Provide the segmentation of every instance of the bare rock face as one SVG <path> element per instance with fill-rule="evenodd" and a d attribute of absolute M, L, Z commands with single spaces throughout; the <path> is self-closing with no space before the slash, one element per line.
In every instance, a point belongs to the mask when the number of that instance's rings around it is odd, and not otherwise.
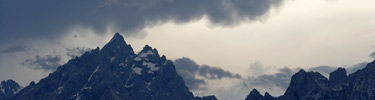
<path fill-rule="evenodd" d="M 131 46 L 127 44 L 122 36 L 117 32 L 112 39 L 101 49 L 97 48 L 80 56 L 70 60 L 65 64 L 61 66 L 54 72 L 36 84 L 31 84 L 11 98 L 13 100 L 77 100 L 81 99 L 84 100 L 216 100 L 216 97 L 212 96 L 206 97 L 194 97 L 185 84 L 184 80 L 177 73 L 174 64 L 164 56 L 160 56 L 157 50 L 147 45 L 137 54 L 135 54 Z"/>
<path fill-rule="evenodd" d="M 363 69 L 359 70 L 358 71 L 354 73 L 349 75 L 349 81 L 347 89 L 342 90 L 340 96 L 339 100 L 375 100 L 375 61 L 370 63 Z"/>
<path fill-rule="evenodd" d="M 348 84 L 348 77 L 345 69 L 343 68 L 338 68 L 338 69 L 330 73 L 329 80 L 329 84 L 331 88 L 335 91 L 340 91 L 346 88 Z"/>

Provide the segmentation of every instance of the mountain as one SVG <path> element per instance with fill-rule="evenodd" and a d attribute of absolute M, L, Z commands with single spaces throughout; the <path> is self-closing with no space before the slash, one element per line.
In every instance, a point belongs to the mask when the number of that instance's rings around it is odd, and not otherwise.
<path fill-rule="evenodd" d="M 348 76 L 344 68 L 340 68 L 330 73 L 329 79 L 317 72 L 307 72 L 302 69 L 298 72 L 292 76 L 289 86 L 284 94 L 275 100 L 375 100 L 375 61 L 371 62 L 366 67 L 353 73 Z M 247 96 L 246 100 L 266 100 L 263 96 L 258 93 L 260 92 L 253 92 L 254 90 Z"/>
<path fill-rule="evenodd" d="M 82 56 L 71 59 L 65 64 L 61 66 L 54 72 L 50 74 L 45 78 L 40 80 L 40 82 L 36 84 L 33 82 L 10 99 L 12 100 L 216 100 L 216 96 L 200 97 L 196 97 L 190 92 L 183 79 L 177 73 L 174 64 L 164 56 L 160 56 L 157 50 L 147 45 L 137 54 L 135 54 L 131 46 L 127 44 L 122 36 L 117 32 L 112 39 L 101 49 L 97 48 L 89 52 L 84 53 Z"/>
<path fill-rule="evenodd" d="M 301 70 L 292 76 L 290 84 L 283 96 L 279 97 L 279 99 L 284 100 L 323 100 L 321 99 L 327 100 L 335 98 L 334 96 L 336 95 L 334 91 L 333 92 L 329 85 L 329 80 L 321 74 L 317 72 L 306 72 L 305 70 L 301 69 Z"/>
<path fill-rule="evenodd" d="M 259 93 L 260 92 L 255 89 L 253 89 L 250 93 L 245 100 L 276 100 L 276 98 L 271 96 L 267 91 L 265 94 L 265 96 L 263 96 Z"/>
<path fill-rule="evenodd" d="M 1 92 L 0 90 L 0 100 L 5 100 L 10 97 L 11 97 L 15 94 L 20 90 L 23 88 L 19 85 L 19 84 L 12 80 L 5 80 L 7 81 L 3 80 L 5 81 L 1 81 L 0 88 Z"/>

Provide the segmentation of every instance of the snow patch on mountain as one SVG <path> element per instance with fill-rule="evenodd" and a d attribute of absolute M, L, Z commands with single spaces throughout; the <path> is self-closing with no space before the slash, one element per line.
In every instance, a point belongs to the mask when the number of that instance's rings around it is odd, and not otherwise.
<path fill-rule="evenodd" d="M 125 85 L 125 88 L 129 88 L 134 86 L 134 84 L 129 84 L 131 85 Z"/>
<path fill-rule="evenodd" d="M 156 64 L 148 62 L 146 62 L 144 61 L 142 65 L 144 66 L 148 66 L 146 67 L 148 68 L 152 71 L 156 71 L 160 69 L 159 67 L 155 67 L 156 65 Z"/>
<path fill-rule="evenodd" d="M 133 70 L 136 74 L 141 75 L 142 75 L 141 70 L 142 72 L 142 68 L 136 67 L 134 67 Z"/>
<path fill-rule="evenodd" d="M 148 55 L 152 55 L 154 53 L 150 50 L 148 50 L 145 54 L 144 52 L 140 54 L 140 57 L 144 58 L 148 56 Z"/>
<path fill-rule="evenodd" d="M 1 84 L 0 83 L 0 88 L 1 92 L 5 94 L 5 90 Z"/>
<path fill-rule="evenodd" d="M 97 66 L 97 67 L 93 72 L 88 79 L 88 81 L 89 83 L 93 75 L 97 72 L 100 67 L 101 66 Z"/>
<path fill-rule="evenodd" d="M 124 67 L 126 65 L 123 63 L 121 63 L 118 65 Z"/>
<path fill-rule="evenodd" d="M 113 59 L 114 61 L 116 57 L 112 57 L 110 60 L 111 64 L 113 61 Z"/>
<path fill-rule="evenodd" d="M 61 93 L 63 88 L 65 87 L 61 86 L 57 89 L 58 93 L 59 95 Z"/>
<path fill-rule="evenodd" d="M 136 58 L 133 59 L 136 61 L 141 61 L 141 59 L 138 55 Z"/>

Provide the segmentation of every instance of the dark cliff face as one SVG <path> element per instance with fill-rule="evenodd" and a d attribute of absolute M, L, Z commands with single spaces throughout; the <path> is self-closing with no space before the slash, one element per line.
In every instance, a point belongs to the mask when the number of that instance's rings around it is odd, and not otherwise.
<path fill-rule="evenodd" d="M 348 84 L 348 77 L 345 69 L 343 68 L 338 68 L 338 69 L 330 73 L 329 80 L 329 84 L 332 89 L 332 90 L 337 91 L 341 91 L 341 90 L 346 88 Z"/>
<path fill-rule="evenodd" d="M 293 75 L 289 86 L 286 91 L 284 95 L 280 97 L 280 99 L 287 100 L 297 100 L 308 99 L 312 100 L 323 99 L 330 99 L 334 98 L 334 93 L 332 93 L 331 88 L 330 90 L 328 79 L 319 73 L 315 72 L 307 72 L 303 70 L 300 70 L 299 72 Z"/>
<path fill-rule="evenodd" d="M 349 75 L 349 84 L 348 88 L 341 91 L 340 98 L 338 99 L 345 100 L 375 100 L 375 61 L 373 62 L 368 64 L 364 69 L 358 70 L 358 71 L 354 73 Z"/>
<path fill-rule="evenodd" d="M 341 83 L 347 82 L 347 74 L 345 69 L 343 68 L 338 68 L 338 69 L 330 73 L 329 80 L 329 82 L 333 85 L 337 85 Z"/>
<path fill-rule="evenodd" d="M 301 70 L 297 73 L 292 76 L 290 84 L 285 93 L 281 96 L 276 99 L 279 100 L 375 100 L 375 61 L 370 63 L 363 69 L 359 70 L 356 72 L 347 76 L 345 68 L 340 68 L 330 73 L 329 80 L 318 72 L 308 72 Z M 253 96 L 251 94 L 247 97 L 253 97 L 245 100 L 260 100 L 259 97 Z"/>
<path fill-rule="evenodd" d="M 5 80 L 7 81 L 3 80 L 5 81 L 1 81 L 0 86 L 0 100 L 4 100 L 11 97 L 15 94 L 20 90 L 23 88 L 19 85 L 19 84 L 12 80 Z"/>
<path fill-rule="evenodd" d="M 147 44 L 142 51 L 137 54 L 136 55 L 130 45 L 126 44 L 123 37 L 120 34 L 116 33 L 112 40 L 104 46 L 101 50 L 98 48 L 84 54 L 80 57 L 73 58 L 67 63 L 60 67 L 54 72 L 36 84 L 32 83 L 13 97 L 10 99 L 17 100 L 73 100 L 71 99 L 80 100 L 78 99 L 85 100 L 187 100 L 202 99 L 198 97 L 196 99 L 186 86 L 184 81 L 177 73 L 175 67 L 171 61 L 167 60 L 165 56 L 160 57 L 157 50 L 150 47 Z"/>

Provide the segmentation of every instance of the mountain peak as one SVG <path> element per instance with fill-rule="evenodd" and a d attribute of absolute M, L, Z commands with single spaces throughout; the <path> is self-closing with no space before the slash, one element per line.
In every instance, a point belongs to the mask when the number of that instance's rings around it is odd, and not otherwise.
<path fill-rule="evenodd" d="M 10 79 L 6 80 L 5 82 L 5 80 L 1 81 L 1 84 L 12 84 L 16 83 L 16 82 Z"/>
<path fill-rule="evenodd" d="M 339 68 L 336 70 L 330 73 L 329 80 L 331 83 L 341 83 L 347 81 L 347 74 L 345 69 L 340 67 L 341 68 Z"/>
<path fill-rule="evenodd" d="M 254 88 L 250 93 L 253 94 L 260 94 L 259 91 Z"/>
<path fill-rule="evenodd" d="M 158 52 L 155 47 L 154 50 L 151 46 L 147 45 L 145 45 L 145 47 L 140 51 L 139 55 L 142 57 L 146 57 L 150 55 L 152 57 L 158 57 L 159 59 L 160 55 L 158 53 Z"/>
<path fill-rule="evenodd" d="M 146 44 L 143 49 L 142 51 L 145 51 L 152 50 L 152 47 Z"/>
<path fill-rule="evenodd" d="M 126 45 L 126 43 L 122 35 L 119 35 L 121 34 L 117 32 L 116 34 L 115 32 L 115 34 L 112 38 L 108 43 L 115 42 L 124 42 Z"/>
<path fill-rule="evenodd" d="M 307 72 L 303 69 L 301 69 L 296 73 L 305 73 Z"/>
<path fill-rule="evenodd" d="M 254 88 L 250 93 L 245 100 L 263 100 L 264 98 L 259 92 L 259 91 Z"/>
<path fill-rule="evenodd" d="M 278 98 L 274 97 L 267 92 L 266 92 L 264 96 L 264 100 L 278 100 L 276 99 Z"/>
<path fill-rule="evenodd" d="M 127 44 L 126 43 L 124 37 L 119 33 L 115 33 L 115 34 L 111 40 L 103 47 L 101 51 L 102 53 L 111 57 L 115 56 L 116 55 L 127 55 L 125 56 L 133 55 L 134 53 L 134 52 L 131 46 Z"/>

